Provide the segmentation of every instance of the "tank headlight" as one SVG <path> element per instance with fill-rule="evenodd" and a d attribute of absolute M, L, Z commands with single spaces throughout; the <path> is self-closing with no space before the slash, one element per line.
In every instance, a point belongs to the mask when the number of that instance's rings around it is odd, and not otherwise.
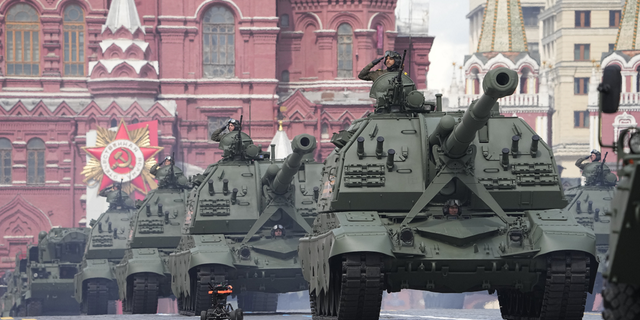
<path fill-rule="evenodd" d="M 400 232 L 400 239 L 403 245 L 408 246 L 412 246 L 414 242 L 414 235 L 411 229 L 409 228 L 403 228 Z"/>
<path fill-rule="evenodd" d="M 636 132 L 630 136 L 629 145 L 631 152 L 631 153 L 638 154 L 640 154 L 640 132 Z"/>
<path fill-rule="evenodd" d="M 522 230 L 518 229 L 512 229 L 514 230 L 510 230 L 508 234 L 508 237 L 511 243 L 516 244 L 522 244 L 523 237 L 523 233 Z"/>

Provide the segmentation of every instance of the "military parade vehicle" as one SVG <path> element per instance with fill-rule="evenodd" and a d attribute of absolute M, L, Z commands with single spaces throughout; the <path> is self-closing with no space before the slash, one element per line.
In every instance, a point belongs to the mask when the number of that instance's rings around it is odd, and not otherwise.
<path fill-rule="evenodd" d="M 71 315 L 80 313 L 80 306 L 74 298 L 74 276 L 77 272 L 83 257 L 89 234 L 89 228 L 53 228 L 48 233 L 44 231 L 40 232 L 37 245 L 32 244 L 28 246 L 26 260 L 19 262 L 17 266 L 19 270 L 14 271 L 14 291 L 6 294 L 13 294 L 11 306 L 5 306 L 5 310 L 9 308 L 11 314 L 18 317 L 46 315 Z"/>
<path fill-rule="evenodd" d="M 209 308 L 208 283 L 228 283 L 234 287 L 234 295 L 238 295 L 239 307 L 245 310 L 269 309 L 275 311 L 277 307 L 277 297 L 273 294 L 306 290 L 308 286 L 302 276 L 297 251 L 299 238 L 310 231 L 315 212 L 315 203 L 319 194 L 320 165 L 312 160 L 316 144 L 315 137 L 305 134 L 296 136 L 291 143 L 293 151 L 284 161 L 268 160 L 270 154 L 254 144 L 249 136 L 241 131 L 233 131 L 222 137 L 219 147 L 224 151 L 223 160 L 206 168 L 204 173 L 193 177 L 194 188 L 189 197 L 184 231 L 176 252 L 170 255 L 169 266 L 172 278 L 171 286 L 182 314 L 198 315 Z"/>
<path fill-rule="evenodd" d="M 299 255 L 304 277 L 308 280 L 312 312 L 315 318 L 358 319 L 379 319 L 382 291 L 397 292 L 405 288 L 446 293 L 480 291 L 497 292 L 502 315 L 506 319 L 582 319 L 587 292 L 592 290 L 597 269 L 594 233 L 578 224 L 573 216 L 562 210 L 567 204 L 560 185 L 555 160 L 550 147 L 521 118 L 500 116 L 497 99 L 513 94 L 518 82 L 517 73 L 505 68 L 497 68 L 487 73 L 483 80 L 484 94 L 464 112 L 441 112 L 441 97 L 437 98 L 435 105 L 427 103 L 410 78 L 400 72 L 383 74 L 372 85 L 370 97 L 375 99 L 375 112 L 355 121 L 349 128 L 334 135 L 332 141 L 336 147 L 324 162 L 317 216 L 311 232 L 300 240 Z"/>
<path fill-rule="evenodd" d="M 591 230 L 593 230 L 596 236 L 596 252 L 599 262 L 600 262 L 595 280 L 594 290 L 592 294 L 588 294 L 585 309 L 587 311 L 592 311 L 596 297 L 596 293 L 600 292 L 603 286 L 603 279 L 602 274 L 604 267 L 604 262 L 609 249 L 610 217 L 606 216 L 614 193 L 617 180 L 616 176 L 605 163 L 608 154 L 605 155 L 601 162 L 594 162 L 587 164 L 582 173 L 585 181 L 584 185 L 573 187 L 565 190 L 565 195 L 569 202 L 565 210 L 572 214 L 578 223 Z"/>
<path fill-rule="evenodd" d="M 14 270 L 6 272 L 4 278 L 7 285 L 7 290 L 0 299 L 0 304 L 2 304 L 2 309 L 0 309 L 0 317 L 9 317 L 26 316 L 26 305 L 21 305 L 19 302 L 23 294 L 28 289 L 28 276 L 26 271 L 27 265 L 27 260 L 25 255 L 24 258 L 20 252 L 16 254 L 15 259 L 16 266 Z"/>
<path fill-rule="evenodd" d="M 185 207 L 190 188 L 189 183 L 180 169 L 171 164 L 161 168 L 155 173 L 159 186 L 145 197 L 131 223 L 131 230 L 128 236 L 126 253 L 115 269 L 119 291 L 119 296 L 123 303 L 123 311 L 127 313 L 140 314 L 155 314 L 158 307 L 158 298 L 168 297 L 172 294 L 169 270 L 167 264 L 169 254 L 174 251 L 178 244 L 182 235 L 181 230 L 185 216 Z"/>
<path fill-rule="evenodd" d="M 104 189 L 100 194 L 106 197 L 109 204 L 108 210 L 100 215 L 97 221 L 91 221 L 91 233 L 84 257 L 82 261 L 79 273 L 74 276 L 75 297 L 76 301 L 81 304 L 82 312 L 91 315 L 108 314 L 109 301 L 115 302 L 118 298 L 118 288 L 113 270 L 113 268 L 124 256 L 127 238 L 129 234 L 130 222 L 134 212 L 133 202 L 128 194 L 122 192 L 121 183 L 114 188 Z"/>
<path fill-rule="evenodd" d="M 638 271 L 640 267 L 640 262 L 637 258 L 637 247 L 640 243 L 640 184 L 640 171 L 638 167 L 640 163 L 640 127 L 632 127 L 621 130 L 616 142 L 612 145 L 603 144 L 599 125 L 600 146 L 614 149 L 620 162 L 617 171 L 619 182 L 609 209 L 611 231 L 609 241 L 609 252 L 604 275 L 607 280 L 603 294 L 604 306 L 603 319 L 608 320 L 627 319 L 631 320 L 640 318 L 640 275 Z M 599 85 L 600 113 L 614 113 L 618 111 L 622 80 L 619 67 L 615 66 L 607 66 L 603 74 L 603 82 Z"/>

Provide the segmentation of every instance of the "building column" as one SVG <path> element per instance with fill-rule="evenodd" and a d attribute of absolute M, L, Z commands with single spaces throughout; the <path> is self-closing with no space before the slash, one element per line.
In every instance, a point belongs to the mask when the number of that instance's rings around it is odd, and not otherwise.
<path fill-rule="evenodd" d="M 318 49 L 321 51 L 321 55 L 323 58 L 322 64 L 323 68 L 318 70 L 318 80 L 334 80 L 337 76 L 337 53 L 333 45 L 336 40 L 336 30 L 317 30 L 313 32 L 315 32 Z"/>
<path fill-rule="evenodd" d="M 375 30 L 371 29 L 355 29 L 354 32 L 354 49 L 356 60 L 353 64 L 354 70 L 356 73 L 363 68 L 378 55 L 375 50 L 373 40 L 375 36 Z"/>

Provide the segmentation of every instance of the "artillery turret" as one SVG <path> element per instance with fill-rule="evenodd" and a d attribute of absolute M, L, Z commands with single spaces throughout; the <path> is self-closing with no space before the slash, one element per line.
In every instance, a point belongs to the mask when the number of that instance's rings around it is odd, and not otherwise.
<path fill-rule="evenodd" d="M 516 73 L 504 68 L 497 68 L 487 73 L 483 81 L 484 94 L 464 112 L 442 112 L 440 103 L 425 103 L 408 77 L 385 74 L 374 82 L 370 96 L 376 98 L 376 112 L 354 122 L 348 130 L 338 133 L 332 140 L 337 147 L 325 161 L 317 216 L 311 233 L 301 239 L 299 249 L 303 275 L 308 282 L 313 315 L 341 319 L 378 319 L 382 290 L 396 292 L 406 288 L 444 293 L 459 293 L 485 290 L 498 293 L 503 317 L 509 319 L 581 319 L 587 292 L 592 290 L 596 266 L 594 233 L 578 225 L 573 217 L 562 211 L 567 202 L 563 194 L 551 148 L 521 118 L 500 116 L 498 100 L 513 93 L 518 81 Z"/>
<path fill-rule="evenodd" d="M 182 238 L 175 253 L 170 254 L 169 265 L 172 282 L 172 291 L 178 298 L 181 314 L 197 314 L 210 307 L 208 282 L 232 284 L 238 294 L 238 306 L 246 311 L 275 311 L 277 306 L 277 293 L 305 290 L 307 286 L 301 274 L 297 250 L 298 238 L 311 231 L 311 223 L 316 214 L 315 205 L 319 192 L 316 182 L 320 179 L 320 165 L 306 156 L 315 150 L 316 142 L 314 137 L 304 134 L 295 137 L 292 143 L 293 153 L 283 161 L 269 160 L 270 154 L 265 152 L 246 152 L 254 144 L 249 140 L 243 138 L 244 156 L 238 155 L 226 158 L 208 167 L 203 174 L 193 179 L 195 185 L 187 203 L 187 214 Z M 229 137 L 230 141 L 235 141 L 236 134 L 222 138 L 221 144 Z"/>
<path fill-rule="evenodd" d="M 128 194 L 122 191 L 121 184 L 112 189 L 105 189 L 99 194 L 106 197 L 109 204 L 108 210 L 100 215 L 98 219 L 92 222 L 90 238 L 79 272 L 74 276 L 75 297 L 76 301 L 81 304 L 82 312 L 91 315 L 108 314 L 109 303 L 115 305 L 115 301 L 119 299 L 116 278 L 113 272 L 115 265 L 121 260 L 125 253 L 127 237 L 129 235 L 131 218 L 135 214 L 133 201 Z"/>

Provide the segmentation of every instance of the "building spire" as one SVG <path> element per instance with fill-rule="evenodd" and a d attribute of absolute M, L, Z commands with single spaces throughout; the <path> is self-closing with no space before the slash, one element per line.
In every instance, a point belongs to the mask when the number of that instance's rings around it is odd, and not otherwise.
<path fill-rule="evenodd" d="M 640 9 L 640 4 L 636 1 L 632 1 L 626 0 L 623 11 L 619 29 L 614 50 L 618 51 L 623 50 L 638 50 L 640 46 L 637 40 L 639 28 L 638 20 Z"/>
<path fill-rule="evenodd" d="M 478 45 L 477 52 L 524 52 L 528 51 L 525 30 L 522 15 L 521 5 L 519 0 L 487 0 L 483 20 L 481 33 Z"/>
<path fill-rule="evenodd" d="M 134 0 L 113 0 L 109 9 L 109 10 L 106 22 L 102 28 L 102 33 L 108 28 L 114 33 L 123 26 L 133 34 L 139 29 L 144 33 L 144 28 L 142 27 Z"/>

